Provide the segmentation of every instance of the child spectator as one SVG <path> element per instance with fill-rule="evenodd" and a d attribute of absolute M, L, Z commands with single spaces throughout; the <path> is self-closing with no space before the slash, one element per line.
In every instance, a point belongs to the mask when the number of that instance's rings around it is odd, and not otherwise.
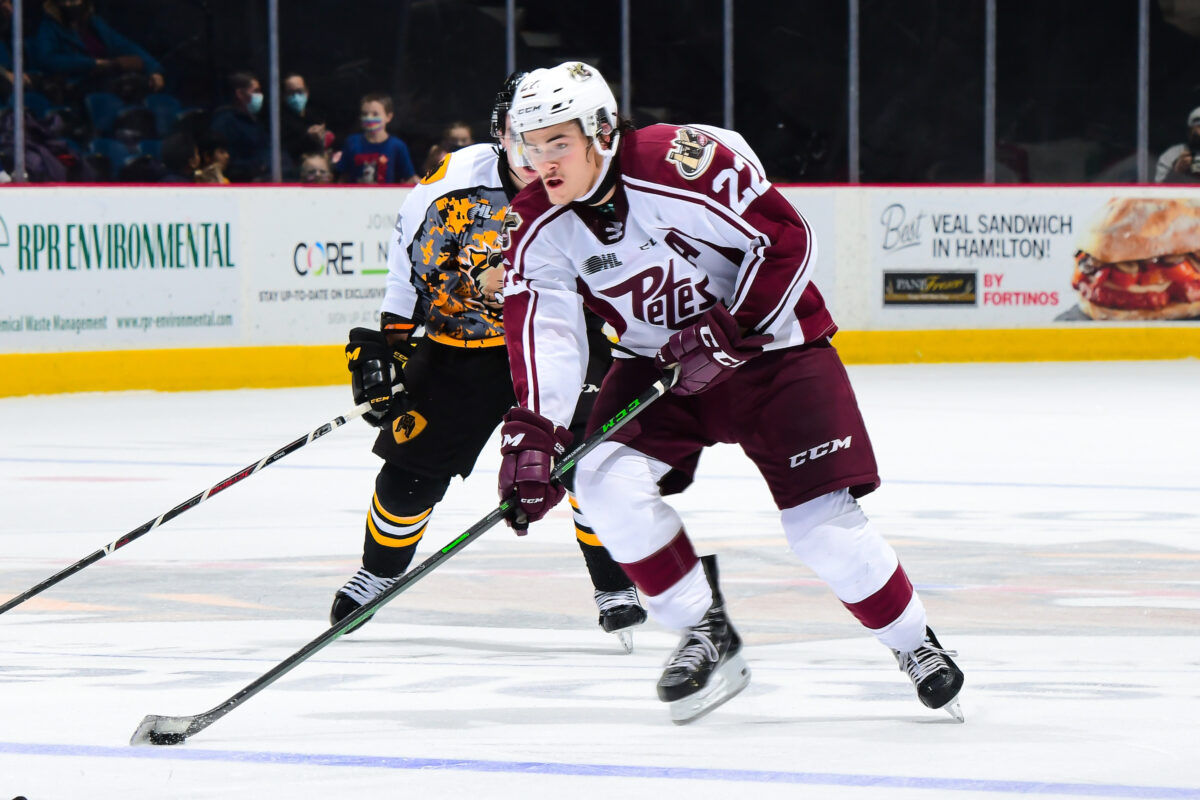
<path fill-rule="evenodd" d="M 464 121 L 455 121 L 445 128 L 439 141 L 430 148 L 423 166 L 422 174 L 429 175 L 435 170 L 445 156 L 450 153 L 474 143 L 470 126 Z"/>
<path fill-rule="evenodd" d="M 200 169 L 195 172 L 195 183 L 229 184 L 230 180 L 225 176 L 224 171 L 228 166 L 231 158 L 226 140 L 219 135 L 210 132 L 199 141 L 198 146 L 200 161 Z"/>
<path fill-rule="evenodd" d="M 312 184 L 328 184 L 333 182 L 333 172 L 328 157 L 322 152 L 313 152 L 302 155 L 299 172 L 301 183 Z"/>
<path fill-rule="evenodd" d="M 337 170 L 342 182 L 374 184 L 415 183 L 417 178 L 408 147 L 402 140 L 389 134 L 387 128 L 393 118 L 393 103 L 389 95 L 371 92 L 363 97 L 361 103 L 361 122 L 364 133 L 349 135 L 337 163 Z"/>

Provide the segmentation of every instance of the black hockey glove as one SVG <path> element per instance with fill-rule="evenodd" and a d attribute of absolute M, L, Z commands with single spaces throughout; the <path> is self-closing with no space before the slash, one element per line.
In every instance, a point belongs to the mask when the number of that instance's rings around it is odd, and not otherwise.
<path fill-rule="evenodd" d="M 365 328 L 355 328 L 350 331 L 346 352 L 349 369 L 351 373 L 353 398 L 356 404 L 367 402 L 372 406 L 363 416 L 365 421 L 375 427 L 383 426 L 388 420 L 394 403 L 393 388 L 403 373 L 403 367 L 415 344 L 408 339 L 395 350 L 385 334 L 379 331 Z"/>

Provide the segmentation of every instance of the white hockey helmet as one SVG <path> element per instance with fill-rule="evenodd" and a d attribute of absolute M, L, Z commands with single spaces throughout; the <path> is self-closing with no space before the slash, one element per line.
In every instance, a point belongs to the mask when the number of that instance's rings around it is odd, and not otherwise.
<path fill-rule="evenodd" d="M 516 88 L 509 111 L 513 133 L 519 134 L 573 120 L 579 120 L 585 135 L 593 139 L 602 134 L 610 133 L 616 128 L 618 108 L 614 94 L 598 70 L 582 62 L 572 61 L 549 68 L 536 69 L 528 73 Z"/>

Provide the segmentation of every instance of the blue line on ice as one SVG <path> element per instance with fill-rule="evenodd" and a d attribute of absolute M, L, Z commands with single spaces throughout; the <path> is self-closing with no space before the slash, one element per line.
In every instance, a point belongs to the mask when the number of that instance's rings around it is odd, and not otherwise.
<path fill-rule="evenodd" d="M 962 486 L 993 488 L 1075 489 L 1082 490 L 1179 492 L 1200 493 L 1200 486 L 1145 486 L 1126 484 L 1081 484 L 1026 482 L 933 480 L 910 480 L 884 476 L 883 482 L 907 485 Z M 149 467 L 212 468 L 236 469 L 246 465 L 242 462 L 201 462 L 155 461 L 135 459 L 76 459 L 21 457 L 0 457 L 0 463 L 95 464 Z M 277 469 L 375 471 L 375 464 L 355 465 L 279 463 L 271 466 Z M 721 475 L 705 473 L 705 477 L 723 480 L 762 480 L 756 475 Z"/>
<path fill-rule="evenodd" d="M 155 759 L 282 765 L 367 768 L 399 770 L 451 770 L 476 772 L 655 779 L 722 781 L 738 783 L 765 783 L 825 786 L 859 786 L 895 789 L 916 789 L 958 792 L 970 791 L 1025 795 L 1045 794 L 1074 796 L 1152 799 L 1159 798 L 1200 798 L 1200 789 L 1130 785 L 840 774 L 832 773 L 569 763 L 390 757 L 382 756 L 196 749 L 187 747 L 108 747 L 81 745 L 0 742 L 0 753 L 15 755 Z"/>

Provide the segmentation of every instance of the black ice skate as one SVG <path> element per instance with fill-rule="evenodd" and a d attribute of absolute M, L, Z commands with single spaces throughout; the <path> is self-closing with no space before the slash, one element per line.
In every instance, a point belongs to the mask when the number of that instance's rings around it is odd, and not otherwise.
<path fill-rule="evenodd" d="M 627 589 L 608 592 L 596 590 L 594 596 L 599 612 L 598 623 L 606 633 L 615 633 L 627 653 L 633 652 L 632 628 L 645 622 L 647 618 L 647 613 L 640 603 L 636 588 L 631 586 Z"/>
<path fill-rule="evenodd" d="M 741 692 L 749 682 L 750 670 L 740 655 L 741 640 L 725 614 L 724 602 L 717 581 L 716 557 L 711 555 L 700 558 L 712 592 L 712 605 L 698 624 L 685 630 L 676 650 L 668 661 L 657 686 L 658 697 L 669 704 L 672 721 L 677 724 L 686 724 L 708 713 Z"/>
<path fill-rule="evenodd" d="M 380 578 L 364 568 L 360 568 L 336 594 L 330 612 L 330 624 L 335 625 L 361 607 L 395 584 L 397 578 Z M 369 616 L 345 632 L 349 633 L 361 627 L 370 618 Z"/>
<path fill-rule="evenodd" d="M 912 652 L 893 651 L 901 670 L 907 673 L 917 690 L 918 697 L 925 706 L 934 709 L 943 709 L 959 722 L 964 722 L 965 718 L 958 703 L 958 696 L 964 681 L 964 674 L 951 659 L 957 652 L 943 649 L 931 629 L 927 627 L 924 643 Z"/>

